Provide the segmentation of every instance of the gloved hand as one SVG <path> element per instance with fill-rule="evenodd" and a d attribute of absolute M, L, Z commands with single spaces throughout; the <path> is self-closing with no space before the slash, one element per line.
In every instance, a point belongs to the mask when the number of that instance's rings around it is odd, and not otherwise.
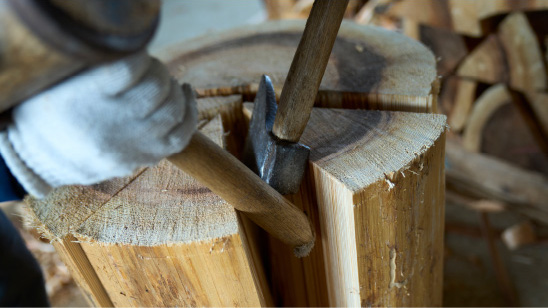
<path fill-rule="evenodd" d="M 39 94 L 17 106 L 13 111 L 13 121 L 0 135 L 0 151 L 13 174 L 28 192 L 41 199 L 54 187 L 72 184 L 92 184 L 111 178 L 129 175 L 140 166 L 155 164 L 168 155 L 181 151 L 188 143 L 195 130 L 197 118 L 194 94 L 190 86 L 184 84 L 183 89 L 169 76 L 166 68 L 157 60 L 143 53 L 122 60 L 85 71 Z"/>

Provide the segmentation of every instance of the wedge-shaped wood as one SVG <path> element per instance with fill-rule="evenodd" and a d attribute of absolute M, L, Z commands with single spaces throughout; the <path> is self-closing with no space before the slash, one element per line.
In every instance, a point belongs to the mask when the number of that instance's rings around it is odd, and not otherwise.
<path fill-rule="evenodd" d="M 158 166 L 144 169 L 132 177 L 110 181 L 89 187 L 70 187 L 60 188 L 43 201 L 30 200 L 30 206 L 37 226 L 50 238 L 92 303 L 99 306 L 268 306 L 272 303 L 254 238 L 255 227 L 237 213 L 234 208 L 193 179 L 166 161 L 162 161 Z M 202 132 L 218 143 L 222 143 L 224 134 L 220 115 L 202 128 Z"/>
<path fill-rule="evenodd" d="M 318 226 L 316 245 L 310 256 L 299 260 L 293 257 L 291 251 L 275 242 L 271 243 L 270 258 L 274 292 L 279 301 L 277 305 L 343 306 L 441 306 L 443 253 L 444 203 L 444 158 L 446 117 L 441 115 L 378 111 L 327 109 L 315 108 L 301 140 L 311 148 L 309 171 L 299 193 L 289 197 L 297 206 L 301 206 Z M 251 104 L 243 109 L 250 116 Z"/>
<path fill-rule="evenodd" d="M 546 70 L 541 49 L 535 33 L 526 17 L 523 13 L 514 13 L 507 16 L 501 23 L 496 34 L 491 34 L 464 59 L 457 72 L 457 76 L 469 78 L 491 84 L 498 83 L 505 83 L 512 89 L 526 92 L 537 91 L 544 91 L 548 88 Z"/>
<path fill-rule="evenodd" d="M 421 44 L 400 34 L 376 27 L 359 25 L 349 22 L 343 22 L 336 39 L 316 100 L 316 106 L 414 111 L 419 112 L 435 111 L 438 88 L 438 81 L 435 69 L 435 59 L 431 52 Z M 268 74 L 277 90 L 281 90 L 305 25 L 305 21 L 289 21 L 285 20 L 263 24 L 199 38 L 173 47 L 165 51 L 160 57 L 167 64 L 171 72 L 181 83 L 188 82 L 193 85 L 201 96 L 227 95 L 236 93 L 244 95 L 244 99 L 251 101 L 257 90 L 261 75 Z"/>
<path fill-rule="evenodd" d="M 419 23 L 435 27 L 444 28 L 462 34 L 475 37 L 480 37 L 493 30 L 496 22 L 489 22 L 489 18 L 499 14 L 514 12 L 544 10 L 548 9 L 548 2 L 543 0 L 483 0 L 479 1 L 475 0 L 402 0 L 400 1 L 392 1 L 385 5 L 386 14 L 390 16 L 410 19 Z"/>

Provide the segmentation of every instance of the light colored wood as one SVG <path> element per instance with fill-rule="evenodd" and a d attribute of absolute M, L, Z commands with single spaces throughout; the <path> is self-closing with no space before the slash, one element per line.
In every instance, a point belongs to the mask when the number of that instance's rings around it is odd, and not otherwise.
<path fill-rule="evenodd" d="M 461 77 L 474 79 L 483 82 L 491 84 L 500 83 L 509 83 L 509 69 L 505 54 L 501 43 L 499 37 L 494 34 L 490 35 L 467 56 L 462 62 L 457 71 L 457 76 Z"/>
<path fill-rule="evenodd" d="M 35 217 L 35 224 L 51 239 L 80 284 L 96 306 L 272 306 L 272 301 L 258 253 L 258 243 L 251 225 L 225 201 L 168 162 L 163 160 L 158 166 L 147 168 L 129 178 L 114 180 L 88 187 L 66 187 L 58 189 L 44 200 L 30 200 L 30 206 Z M 219 115 L 201 130 L 219 143 L 223 142 L 222 124 Z"/>
<path fill-rule="evenodd" d="M 483 0 L 479 1 L 475 0 L 398 0 L 385 5 L 385 14 L 399 18 L 409 18 L 426 25 L 447 29 L 462 34 L 474 37 L 481 37 L 492 31 L 496 23 L 491 23 L 488 19 L 496 15 L 513 12 L 544 10 L 548 9 L 548 2 L 541 0 Z"/>
<path fill-rule="evenodd" d="M 272 133 L 280 139 L 292 142 L 298 142 L 306 126 L 322 79 L 342 20 L 349 0 L 323 0 L 314 2 L 312 9 L 293 59 L 284 84 L 273 126 Z"/>
<path fill-rule="evenodd" d="M 199 117 L 199 121 L 198 126 L 200 127 L 210 121 L 216 116 L 220 114 L 223 120 L 222 123 L 225 134 L 226 146 L 227 151 L 239 158 L 244 145 L 245 131 L 242 109 L 242 95 L 229 95 L 231 96 L 209 97 L 197 99 L 197 106 Z"/>
<path fill-rule="evenodd" d="M 375 27 L 358 25 L 354 23 L 343 21 L 340 29 L 316 99 L 316 106 L 336 108 L 359 108 L 424 112 L 435 112 L 439 87 L 435 66 L 435 59 L 431 52 L 421 44 L 400 34 Z M 241 28 L 192 40 L 170 48 L 163 52 L 160 57 L 167 65 L 171 72 L 181 83 L 190 82 L 196 89 L 200 96 L 214 96 L 236 94 L 242 94 L 245 101 L 253 101 L 262 74 L 268 74 L 278 92 L 282 88 L 304 26 L 304 21 L 271 22 L 251 27 Z"/>
<path fill-rule="evenodd" d="M 483 154 L 470 152 L 453 142 L 448 141 L 446 153 L 446 173 L 448 189 L 478 198 L 495 200 L 506 205 L 508 209 L 524 215 L 536 221 L 548 223 L 548 206 L 546 202 L 548 198 L 548 179 L 543 175 L 539 173 L 525 170 L 493 157 Z"/>
<path fill-rule="evenodd" d="M 546 90 L 548 86 L 546 72 L 541 49 L 534 32 L 526 17 L 523 13 L 513 13 L 506 17 L 500 25 L 498 32 L 499 37 L 505 52 L 510 74 L 509 84 L 511 88 L 524 91 L 539 91 Z"/>
<path fill-rule="evenodd" d="M 227 152 L 222 150 L 201 133 L 196 132 L 185 149 L 181 152 L 168 157 L 169 161 L 205 185 L 248 217 L 268 232 L 285 243 L 295 248 L 295 254 L 299 256 L 306 256 L 313 247 L 314 235 L 308 218 L 298 209 L 234 157 Z"/>
<path fill-rule="evenodd" d="M 291 252 L 275 244 L 271 245 L 271 267 L 274 279 L 288 279 L 272 283 L 286 288 L 282 293 L 284 305 L 377 306 L 441 306 L 443 249 L 444 203 L 444 164 L 445 116 L 409 113 L 315 108 L 300 140 L 311 147 L 309 170 L 298 194 L 291 196 L 321 226 L 316 240 L 321 243 L 322 251 L 313 250 L 311 256 L 298 261 L 290 258 Z M 326 280 L 328 304 L 315 297 L 322 292 L 322 279 Z M 251 106 L 244 104 L 244 111 L 250 116 Z M 324 264 L 323 268 L 317 268 L 322 257 Z"/>
<path fill-rule="evenodd" d="M 440 100 L 443 105 L 447 99 L 447 105 L 452 105 L 451 109 L 448 113 L 448 123 L 452 131 L 457 132 L 461 132 L 463 129 L 469 117 L 470 112 L 476 99 L 477 82 L 470 80 L 454 77 L 445 80 L 440 97 Z"/>
<path fill-rule="evenodd" d="M 476 101 L 466 124 L 463 136 L 463 147 L 469 151 L 477 152 L 481 151 L 482 132 L 487 122 L 497 109 L 504 105 L 512 103 L 512 98 L 505 85 L 500 84 L 491 87 L 484 92 Z"/>

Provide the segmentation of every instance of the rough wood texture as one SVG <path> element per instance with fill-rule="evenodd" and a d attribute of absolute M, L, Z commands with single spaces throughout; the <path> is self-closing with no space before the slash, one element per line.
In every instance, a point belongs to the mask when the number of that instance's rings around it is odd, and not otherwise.
<path fill-rule="evenodd" d="M 508 66 L 502 45 L 498 36 L 491 34 L 467 56 L 457 70 L 457 76 L 474 79 L 480 81 L 491 84 L 498 83 L 509 83 L 509 72 L 510 68 Z"/>
<path fill-rule="evenodd" d="M 276 244 L 272 245 L 271 265 L 274 279 L 274 288 L 282 293 L 284 305 L 383 306 L 441 306 L 443 249 L 444 193 L 444 164 L 445 116 L 394 112 L 324 109 L 315 108 L 301 140 L 311 147 L 309 171 L 299 193 L 291 196 L 321 227 L 316 241 L 321 242 L 322 251 L 316 250 L 300 264 L 290 258 L 290 251 L 284 251 Z M 329 303 L 321 302 L 326 297 L 316 297 L 323 292 L 325 278 Z M 249 114 L 252 110 L 247 106 L 243 109 Z M 322 258 L 325 266 L 319 268 Z"/>
<path fill-rule="evenodd" d="M 343 21 L 340 29 L 316 99 L 317 106 L 338 108 L 343 107 L 426 112 L 435 110 L 438 90 L 438 81 L 435 69 L 435 60 L 431 52 L 421 44 L 402 35 L 382 29 Z M 283 85 L 304 26 L 304 21 L 287 21 L 271 22 L 256 26 L 208 36 L 193 40 L 167 50 L 159 57 L 167 63 L 172 74 L 181 82 L 190 82 L 202 96 L 228 95 L 237 93 L 243 94 L 245 100 L 252 100 L 257 89 L 261 74 L 268 74 L 279 92 Z"/>
<path fill-rule="evenodd" d="M 29 200 L 37 226 L 51 239 L 78 281 L 95 305 L 108 306 L 266 306 L 272 305 L 251 225 L 228 204 L 209 190 L 168 162 L 164 161 L 157 166 L 144 169 L 131 177 L 114 180 L 88 187 L 71 186 L 58 189 L 44 201 Z M 220 118 L 216 118 L 201 130 L 218 142 L 222 142 L 223 134 Z"/>
<path fill-rule="evenodd" d="M 527 216 L 539 222 L 548 223 L 548 207 L 546 201 L 548 197 L 548 179 L 540 173 L 524 170 L 501 160 L 482 154 L 467 151 L 453 142 L 447 142 L 446 161 L 446 172 L 448 188 L 473 197 L 496 200 L 506 204 L 507 208 Z"/>
<path fill-rule="evenodd" d="M 463 77 L 470 78 L 488 83 L 505 83 L 512 89 L 524 91 L 539 91 L 546 90 L 548 86 L 545 65 L 539 43 L 527 19 L 523 13 L 513 13 L 505 18 L 500 25 L 497 33 L 489 36 L 467 56 L 458 70 L 457 75 Z"/>
<path fill-rule="evenodd" d="M 443 112 L 448 115 L 448 124 L 453 132 L 458 132 L 462 131 L 469 117 L 469 114 L 476 98 L 477 82 L 469 80 L 454 77 L 446 79 L 443 83 L 443 85 L 439 100 L 441 105 L 445 107 L 441 109 L 447 109 Z"/>
<path fill-rule="evenodd" d="M 76 72 L 84 66 L 84 62 L 70 59 L 41 41 L 35 36 L 19 21 L 15 14 L 9 7 L 8 1 L 1 1 L 0 6 L 0 40 L 2 44 L 0 50 L 0 60 L 1 64 L 0 75 L 0 88 L 2 92 L 0 96 L 0 112 L 4 111 L 48 86 L 54 81 L 59 80 Z"/>
<path fill-rule="evenodd" d="M 490 31 L 494 25 L 489 23 L 487 19 L 496 15 L 506 13 L 517 11 L 525 11 L 544 10 L 548 9 L 548 2 L 541 0 L 483 0 L 479 1 L 475 0 L 402 0 L 400 1 L 393 1 L 384 6 L 385 14 L 400 18 L 409 18 L 420 23 L 435 27 L 445 28 L 461 34 L 477 37 L 484 35 Z"/>
<path fill-rule="evenodd" d="M 280 139 L 292 142 L 298 142 L 306 126 L 321 82 L 344 14 L 349 0 L 325 0 L 314 2 L 312 9 L 293 59 L 286 79 L 283 88 L 273 126 L 272 133 Z"/>
<path fill-rule="evenodd" d="M 528 21 L 523 13 L 513 13 L 505 18 L 499 27 L 498 34 L 506 55 L 507 60 L 510 73 L 510 81 L 509 83 L 511 88 L 526 91 L 536 91 L 548 89 L 546 70 L 543 59 L 541 50 L 535 34 Z"/>
<path fill-rule="evenodd" d="M 463 136 L 463 147 L 469 151 L 480 152 L 481 150 L 481 142 L 483 134 L 483 129 L 487 123 L 487 122 L 497 109 L 506 104 L 511 104 L 512 100 L 511 96 L 507 89 L 504 85 L 500 84 L 488 89 L 479 97 L 470 114 Z"/>

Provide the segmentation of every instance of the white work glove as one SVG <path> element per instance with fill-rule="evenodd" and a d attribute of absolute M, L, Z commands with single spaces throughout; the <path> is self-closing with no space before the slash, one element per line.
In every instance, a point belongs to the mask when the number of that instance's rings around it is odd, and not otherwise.
<path fill-rule="evenodd" d="M 141 166 L 157 164 L 162 158 L 180 151 L 187 145 L 196 128 L 197 117 L 194 94 L 190 86 L 184 84 L 183 89 L 170 77 L 166 68 L 158 61 L 143 53 L 85 71 L 39 94 L 17 106 L 13 111 L 13 121 L 0 135 L 0 151 L 11 171 L 26 190 L 35 197 L 42 198 L 54 187 L 72 184 L 90 185 L 110 178 L 129 175 Z"/>

